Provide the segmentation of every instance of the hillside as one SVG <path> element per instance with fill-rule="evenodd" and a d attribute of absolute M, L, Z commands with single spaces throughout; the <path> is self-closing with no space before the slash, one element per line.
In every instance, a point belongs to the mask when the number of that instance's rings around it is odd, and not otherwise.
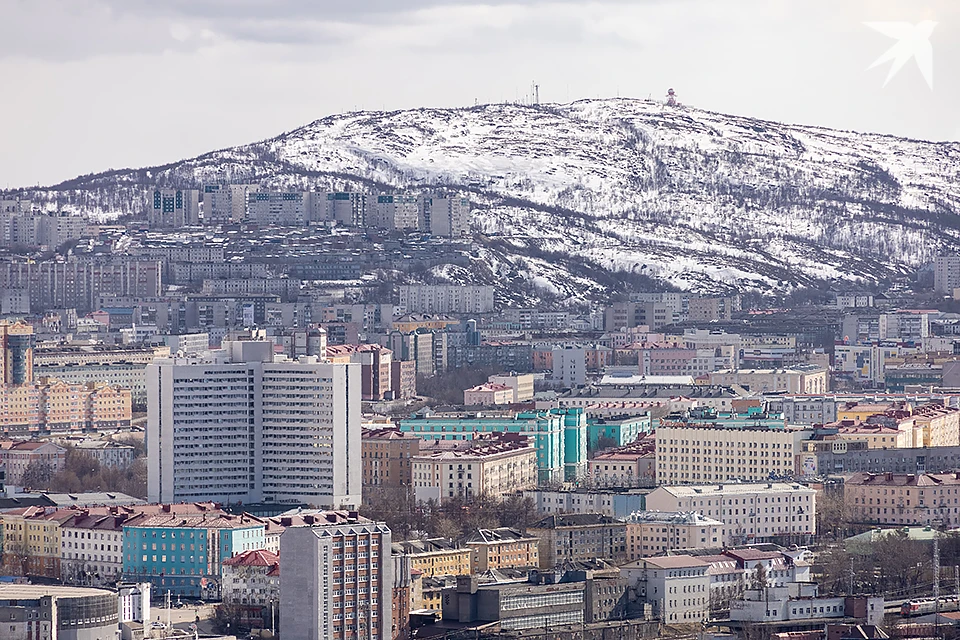
<path fill-rule="evenodd" d="M 450 188 L 468 194 L 476 204 L 474 226 L 482 241 L 478 269 L 437 268 L 434 275 L 456 281 L 484 279 L 479 274 L 520 276 L 547 295 L 582 297 L 621 286 L 623 280 L 653 278 L 681 288 L 707 292 L 734 289 L 780 291 L 803 285 L 895 278 L 931 261 L 939 249 L 956 245 L 960 231 L 960 143 L 936 143 L 764 121 L 633 99 L 582 100 L 568 105 L 487 105 L 470 108 L 351 113 L 327 117 L 269 140 L 219 151 L 165 166 L 84 176 L 43 190 L 32 197 L 99 213 L 138 213 L 143 189 L 155 185 L 196 187 L 209 182 L 256 181 L 268 187 L 373 190 Z"/>

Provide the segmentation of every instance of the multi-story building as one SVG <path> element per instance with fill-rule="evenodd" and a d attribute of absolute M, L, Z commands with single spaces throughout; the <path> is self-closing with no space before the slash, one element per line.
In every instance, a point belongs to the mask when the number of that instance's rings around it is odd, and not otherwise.
<path fill-rule="evenodd" d="M 156 297 L 161 294 L 161 266 L 159 261 L 143 261 L 121 257 L 89 259 L 72 258 L 64 262 L 0 262 L 0 289 L 23 289 L 29 292 L 31 313 L 40 313 L 52 309 L 76 309 L 80 314 L 95 310 L 98 297 L 102 295 Z"/>
<path fill-rule="evenodd" d="M 151 227 L 177 229 L 187 226 L 199 224 L 200 202 L 199 191 L 194 189 L 161 189 L 157 188 L 147 195 L 146 216 L 148 223 Z"/>
<path fill-rule="evenodd" d="M 638 599 L 652 605 L 653 617 L 667 624 L 698 624 L 708 619 L 710 588 L 709 563 L 699 558 L 688 555 L 673 555 L 640 559 L 621 567 L 621 572 L 631 586 L 636 585 Z"/>
<path fill-rule="evenodd" d="M 687 309 L 687 320 L 695 322 L 729 321 L 733 319 L 733 314 L 740 311 L 740 296 L 731 297 L 704 298 L 698 297 L 690 297 Z"/>
<path fill-rule="evenodd" d="M 464 406 L 485 406 L 508 405 L 514 402 L 515 390 L 506 385 L 488 382 L 464 390 Z"/>
<path fill-rule="evenodd" d="M 75 447 L 99 462 L 101 466 L 120 469 L 127 469 L 133 464 L 135 457 L 135 447 L 110 440 L 98 440 L 88 439 L 76 443 Z"/>
<path fill-rule="evenodd" d="M 222 598 L 224 602 L 238 605 L 249 614 L 245 617 L 252 621 L 262 622 L 261 609 L 272 605 L 279 610 L 280 598 L 280 562 L 279 555 L 263 549 L 245 551 L 222 561 Z"/>
<path fill-rule="evenodd" d="M 365 487 L 406 488 L 413 486 L 412 481 L 413 460 L 419 454 L 421 439 L 392 427 L 385 427 L 374 429 L 363 429 L 361 438 L 362 480 Z"/>
<path fill-rule="evenodd" d="M 792 477 L 795 472 L 795 457 L 800 451 L 800 443 L 812 437 L 812 429 L 790 428 L 775 429 L 729 428 L 677 423 L 665 423 L 656 431 L 656 473 L 659 482 L 670 485 L 741 481 L 761 481 L 773 478 Z"/>
<path fill-rule="evenodd" d="M 472 574 L 482 574 L 491 569 L 516 568 L 530 568 L 539 567 L 539 538 L 524 534 L 516 529 L 503 527 L 494 529 L 479 529 L 466 538 L 464 545 L 473 550 Z"/>
<path fill-rule="evenodd" d="M 586 348 L 582 346 L 567 345 L 552 347 L 552 378 L 555 383 L 567 388 L 582 387 L 586 381 Z"/>
<path fill-rule="evenodd" d="M 393 398 L 391 365 L 393 360 L 393 353 L 390 349 L 374 344 L 360 344 L 358 345 L 331 345 L 326 348 L 326 357 L 331 363 L 340 364 L 352 363 L 360 365 L 361 391 L 362 400 L 387 400 Z"/>
<path fill-rule="evenodd" d="M 247 193 L 259 188 L 255 185 L 238 184 L 218 185 L 205 185 L 203 191 L 203 221 L 205 225 L 241 222 L 246 218 Z"/>
<path fill-rule="evenodd" d="M 451 285 L 405 285 L 399 287 L 399 308 L 402 313 L 441 313 L 472 314 L 489 313 L 494 310 L 494 287 L 490 285 L 471 286 Z"/>
<path fill-rule="evenodd" d="M 690 486 L 663 486 L 654 490 L 646 496 L 647 509 L 668 512 L 698 512 L 707 517 L 724 523 L 725 544 L 740 544 L 748 541 L 759 542 L 782 538 L 803 539 L 816 533 L 816 491 L 803 485 L 783 483 L 768 483 L 764 484 L 729 484 Z"/>
<path fill-rule="evenodd" d="M 631 415 L 611 416 L 596 418 L 588 418 L 587 424 L 588 440 L 588 450 L 593 451 L 599 448 L 622 447 L 635 442 L 642 433 L 650 432 L 652 428 L 650 414 L 641 415 Z"/>
<path fill-rule="evenodd" d="M 844 504 L 851 519 L 859 522 L 892 525 L 917 525 L 955 527 L 960 523 L 960 500 L 957 496 L 960 485 L 960 473 L 935 473 L 905 474 L 888 472 L 879 474 L 857 473 L 844 481 Z"/>
<path fill-rule="evenodd" d="M 433 235 L 453 238 L 457 238 L 468 235 L 470 231 L 470 202 L 467 198 L 451 197 L 428 197 L 421 198 L 421 215 L 420 228 Z"/>
<path fill-rule="evenodd" d="M 956 446 L 960 445 L 960 409 L 931 403 L 918 406 L 909 416 L 901 419 L 897 425 L 897 436 L 896 447 L 903 448 L 936 447 Z"/>
<path fill-rule="evenodd" d="M 5 469 L 5 484 L 16 486 L 23 486 L 24 474 L 31 465 L 45 465 L 51 474 L 63 471 L 66 460 L 66 449 L 52 442 L 34 441 L 1 441 L 0 446 L 0 468 Z"/>
<path fill-rule="evenodd" d="M 828 372 L 825 368 L 812 365 L 799 365 L 790 369 L 748 369 L 715 371 L 709 374 L 710 384 L 725 386 L 737 385 L 749 391 L 761 393 L 785 392 L 795 394 L 820 394 L 829 391 L 829 379 Z"/>
<path fill-rule="evenodd" d="M 299 226 L 306 225 L 309 220 L 310 210 L 310 194 L 303 192 L 278 192 L 257 190 L 246 193 L 246 221 L 262 225 Z"/>
<path fill-rule="evenodd" d="M 476 437 L 463 443 L 456 449 L 422 449 L 418 455 L 412 458 L 412 483 L 417 500 L 442 502 L 457 498 L 469 501 L 482 496 L 498 497 L 508 492 L 536 487 L 537 483 L 537 452 L 527 434 L 504 433 Z"/>
<path fill-rule="evenodd" d="M 359 517 L 357 512 L 312 512 L 306 525 L 286 528 L 282 536 L 281 572 L 280 635 L 286 640 L 339 640 L 349 638 L 372 638 L 378 640 L 390 640 L 392 628 L 392 577 L 391 533 L 386 524 Z"/>
<path fill-rule="evenodd" d="M 471 575 L 473 565 L 473 548 L 457 545 L 453 540 L 445 538 L 432 538 L 428 539 L 394 542 L 392 549 L 393 555 L 398 556 L 402 555 L 410 558 L 410 568 L 420 572 L 427 577 Z"/>
<path fill-rule="evenodd" d="M 11 639 L 30 638 L 42 640 L 84 640 L 88 638 L 113 638 L 117 635 L 119 611 L 117 593 L 103 589 L 50 585 L 28 584 L 1 584 L 0 589 L 0 616 L 3 620 L 3 637 Z"/>
<path fill-rule="evenodd" d="M 323 364 L 308 356 L 294 362 L 275 359 L 271 342 L 224 342 L 224 349 L 200 358 L 159 360 L 147 367 L 148 413 L 145 443 L 152 453 L 148 460 L 148 495 L 151 501 L 172 502 L 206 500 L 229 502 L 267 502 L 334 506 L 359 504 L 361 479 L 360 373 L 355 365 Z"/>
<path fill-rule="evenodd" d="M 19 322 L 10 323 L 3 320 L 0 324 L 0 385 L 19 385 L 28 383 L 33 380 L 34 350 L 34 333 L 33 326 Z"/>
<path fill-rule="evenodd" d="M 319 192 L 312 194 L 311 200 L 312 212 L 310 218 L 311 224 L 319 224 L 327 222 L 332 222 L 347 226 L 364 226 L 367 218 L 367 195 L 359 192 Z"/>
<path fill-rule="evenodd" d="M 60 519 L 48 513 L 44 507 L 29 506 L 4 512 L 0 518 L 2 527 L 3 553 L 3 572 L 8 575 L 29 576 L 38 576 L 46 578 L 60 579 L 62 574 L 61 565 L 61 540 Z"/>
<path fill-rule="evenodd" d="M 626 557 L 626 523 L 605 515 L 597 514 L 570 514 L 568 515 L 551 515 L 527 527 L 527 534 L 538 538 L 540 542 L 538 549 L 541 569 L 549 569 L 565 562 L 600 558 L 619 561 Z"/>
<path fill-rule="evenodd" d="M 34 350 L 33 376 L 38 379 L 43 377 L 56 378 L 65 382 L 81 384 L 101 382 L 111 386 L 129 389 L 132 404 L 141 407 L 146 406 L 146 367 L 155 357 L 167 357 L 170 353 L 169 347 L 149 347 L 90 345 L 77 347 L 38 348 Z"/>
<path fill-rule="evenodd" d="M 587 485 L 593 487 L 628 487 L 651 486 L 656 478 L 656 462 L 655 445 L 652 437 L 648 437 L 617 448 L 606 450 L 596 454 L 588 462 Z"/>
<path fill-rule="evenodd" d="M 533 399 L 534 395 L 534 378 L 533 374 L 512 374 L 508 375 L 493 375 L 488 378 L 488 382 L 507 386 L 514 390 L 513 402 L 525 402 Z"/>
<path fill-rule="evenodd" d="M 144 513 L 128 519 L 123 526 L 123 578 L 127 581 L 150 582 L 154 590 L 170 593 L 175 596 L 216 599 L 222 596 L 222 563 L 237 554 L 264 548 L 265 521 L 248 515 L 208 514 L 197 515 L 164 513 L 160 514 Z"/>
<path fill-rule="evenodd" d="M 121 578 L 123 570 L 123 524 L 131 515 L 130 510 L 97 508 L 93 509 L 71 509 L 67 512 L 69 516 L 61 521 L 61 564 L 62 580 L 69 584 L 89 584 L 101 586 L 112 586 Z"/>
<path fill-rule="evenodd" d="M 720 548 L 724 543 L 724 523 L 695 512 L 674 512 L 640 511 L 626 517 L 627 558 L 631 560 L 656 555 L 660 555 L 678 549 L 701 549 Z"/>
<path fill-rule="evenodd" d="M 853 448 L 854 442 L 844 447 L 827 446 L 814 452 L 802 453 L 798 465 L 798 469 L 802 476 L 811 477 L 822 475 L 859 473 L 882 474 L 888 472 L 899 474 L 917 474 L 950 472 L 960 468 L 960 446 L 902 449 L 883 449 Z M 833 443 L 821 443 L 827 445 L 837 444 Z"/>
<path fill-rule="evenodd" d="M 955 289 L 960 288 L 960 255 L 939 255 L 935 258 L 934 267 L 934 288 L 939 293 L 952 296 Z"/>
<path fill-rule="evenodd" d="M 391 230 L 416 230 L 420 227 L 421 211 L 422 202 L 416 196 L 393 194 L 384 194 L 376 197 L 376 202 L 371 197 L 367 220 L 368 226 Z"/>
<path fill-rule="evenodd" d="M 401 431 L 413 434 L 424 440 L 471 440 L 479 434 L 492 432 L 525 434 L 531 437 L 537 452 L 538 483 L 567 480 L 572 481 L 584 476 L 586 472 L 586 418 L 582 409 L 575 408 L 478 417 L 472 414 L 453 413 L 447 414 L 433 414 L 425 411 L 399 423 Z"/>
<path fill-rule="evenodd" d="M 44 378 L 36 382 L 17 386 L 0 384 L 0 427 L 7 433 L 22 435 L 50 432 L 55 433 L 88 430 L 103 430 L 129 427 L 132 417 L 132 401 L 130 391 L 99 383 L 79 384 Z"/>

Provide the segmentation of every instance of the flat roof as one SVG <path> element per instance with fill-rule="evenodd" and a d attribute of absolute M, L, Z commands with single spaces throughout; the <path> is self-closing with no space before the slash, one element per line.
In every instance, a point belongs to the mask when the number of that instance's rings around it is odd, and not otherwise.
<path fill-rule="evenodd" d="M 0 600 L 17 600 L 22 599 L 27 600 L 38 599 L 45 596 L 68 597 L 83 597 L 90 596 L 115 595 L 112 591 L 87 587 L 80 587 L 57 585 L 7 584 L 0 584 Z"/>

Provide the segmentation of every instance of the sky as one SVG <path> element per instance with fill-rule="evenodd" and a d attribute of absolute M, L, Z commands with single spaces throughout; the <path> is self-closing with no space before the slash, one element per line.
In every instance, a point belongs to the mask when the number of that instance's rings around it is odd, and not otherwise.
<path fill-rule="evenodd" d="M 542 103 L 598 97 L 662 98 L 671 86 L 684 104 L 708 110 L 788 122 L 941 141 L 960 141 L 960 1 L 935 0 L 512 0 L 0 0 L 0 189 L 53 184 L 85 173 L 168 163 L 216 149 L 261 140 L 340 111 L 462 106 L 527 99 L 536 81 Z M 870 68 L 897 40 L 865 23 L 936 21 L 932 34 L 933 88 L 911 58 L 884 87 L 891 62 Z"/>

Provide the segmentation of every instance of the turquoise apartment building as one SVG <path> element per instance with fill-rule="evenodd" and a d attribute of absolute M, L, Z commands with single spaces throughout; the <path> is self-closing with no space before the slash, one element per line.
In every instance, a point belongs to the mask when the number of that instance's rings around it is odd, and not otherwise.
<path fill-rule="evenodd" d="M 223 561 L 244 551 L 265 548 L 265 522 L 247 515 L 212 514 L 178 515 L 139 515 L 123 526 L 123 580 L 149 581 L 157 596 L 164 596 L 168 590 L 175 597 L 220 599 L 221 591 L 221 567 Z"/>
<path fill-rule="evenodd" d="M 622 446 L 636 441 L 640 434 L 651 432 L 652 422 L 649 414 L 639 416 L 596 418 L 591 418 L 587 420 L 588 443 L 588 451 L 598 450 L 601 437 L 613 441 L 612 446 Z"/>
<path fill-rule="evenodd" d="M 411 433 L 424 440 L 472 440 L 476 434 L 498 432 L 521 433 L 531 438 L 537 451 L 538 481 L 542 484 L 576 480 L 585 476 L 587 464 L 587 420 L 582 408 L 571 408 L 542 411 L 521 412 L 513 416 L 485 416 L 481 414 L 439 414 L 423 413 L 400 421 L 400 432 Z"/>

